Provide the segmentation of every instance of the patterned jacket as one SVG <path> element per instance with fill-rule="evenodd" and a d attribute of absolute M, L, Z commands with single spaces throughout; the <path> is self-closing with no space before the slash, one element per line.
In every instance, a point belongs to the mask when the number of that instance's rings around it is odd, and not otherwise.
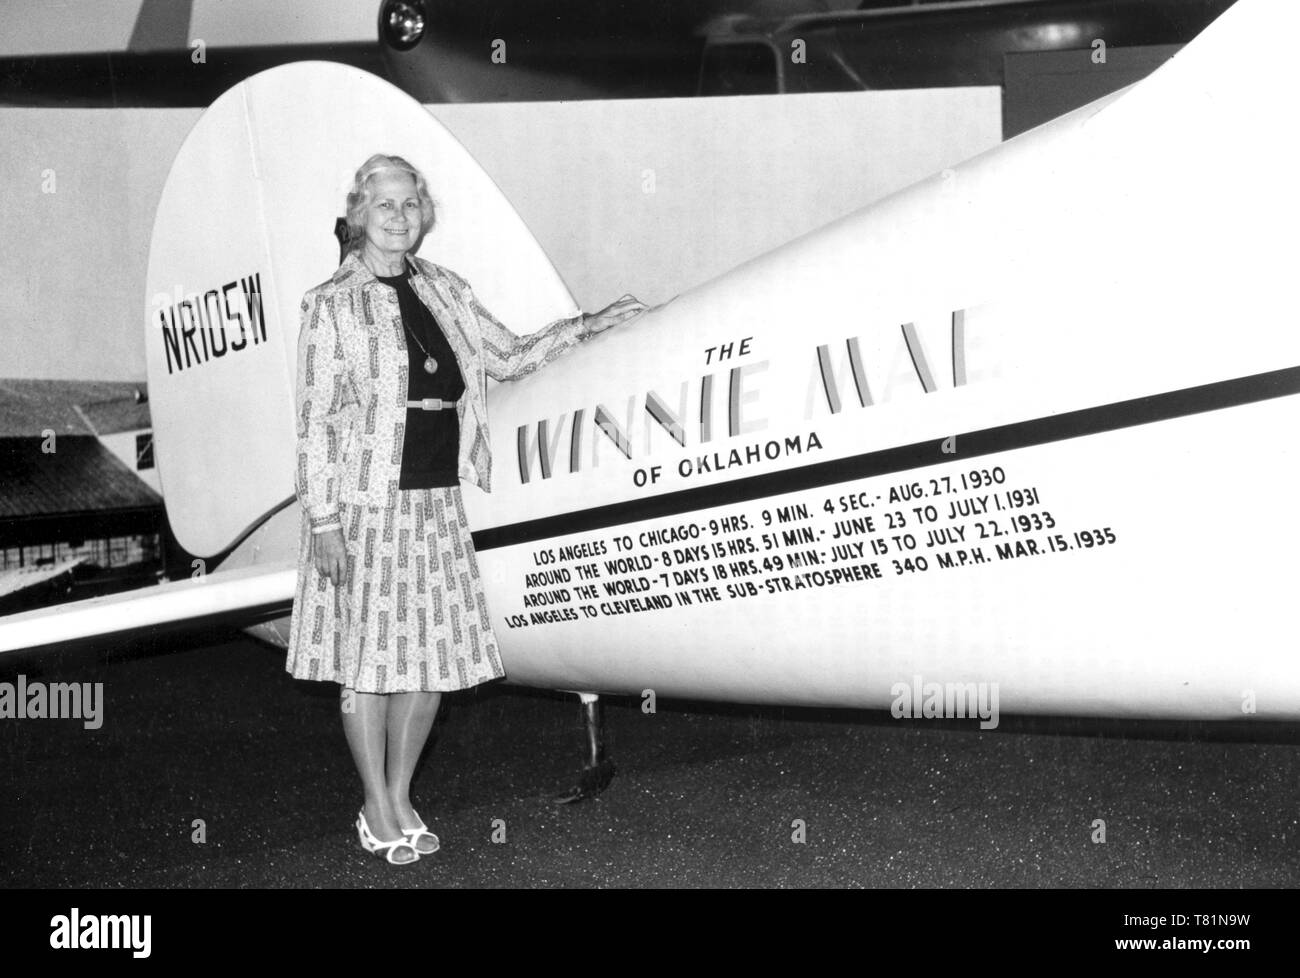
<path fill-rule="evenodd" d="M 329 280 L 309 290 L 304 297 L 297 358 L 297 440 L 296 493 L 315 534 L 341 527 L 341 502 L 392 505 L 398 492 L 408 395 L 408 353 L 395 290 L 379 281 L 353 251 Z M 588 336 L 582 316 L 559 320 L 522 339 L 494 318 L 477 300 L 467 282 L 449 270 L 410 255 L 412 288 L 445 330 L 467 385 L 456 407 L 460 427 L 459 478 L 490 492 L 491 463 L 486 404 L 486 376 L 505 382 L 526 376 Z"/>

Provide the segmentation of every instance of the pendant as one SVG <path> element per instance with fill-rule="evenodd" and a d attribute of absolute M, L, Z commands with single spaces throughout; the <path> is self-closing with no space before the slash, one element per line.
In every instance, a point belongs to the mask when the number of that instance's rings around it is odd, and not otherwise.
<path fill-rule="evenodd" d="M 438 367 L 437 361 L 432 356 L 428 356 L 424 363 L 424 368 L 427 373 L 433 374 L 437 371 Z"/>

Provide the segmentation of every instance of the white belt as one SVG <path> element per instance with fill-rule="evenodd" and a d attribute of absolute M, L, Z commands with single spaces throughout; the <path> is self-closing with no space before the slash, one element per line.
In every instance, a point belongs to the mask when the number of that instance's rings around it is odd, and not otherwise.
<path fill-rule="evenodd" d="M 426 398 L 419 400 L 407 400 L 405 405 L 409 408 L 416 408 L 426 410 L 441 410 L 446 409 L 453 410 L 457 407 L 458 400 L 445 400 L 438 398 Z"/>

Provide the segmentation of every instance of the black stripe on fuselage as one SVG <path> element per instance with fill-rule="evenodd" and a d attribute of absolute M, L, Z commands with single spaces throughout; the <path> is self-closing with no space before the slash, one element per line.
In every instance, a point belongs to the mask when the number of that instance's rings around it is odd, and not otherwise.
<path fill-rule="evenodd" d="M 940 438 L 768 473 L 481 530 L 472 534 L 476 550 L 488 550 L 696 511 L 749 502 L 788 493 L 853 482 L 872 477 L 1148 424 L 1300 393 L 1300 367 L 1291 367 L 968 432 L 955 432 L 957 453 L 943 454 Z M 710 445 L 700 451 L 722 450 L 722 446 Z"/>

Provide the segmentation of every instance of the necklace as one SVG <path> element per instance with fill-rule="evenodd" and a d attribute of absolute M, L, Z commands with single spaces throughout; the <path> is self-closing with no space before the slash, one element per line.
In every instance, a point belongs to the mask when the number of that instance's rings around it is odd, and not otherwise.
<path fill-rule="evenodd" d="M 418 337 L 403 318 L 403 324 L 410 336 L 414 339 L 422 353 L 424 353 L 426 358 L 423 365 L 424 370 L 430 374 L 434 374 L 438 368 L 438 364 L 436 360 L 428 351 Z"/>
<path fill-rule="evenodd" d="M 438 362 L 430 353 L 410 325 L 406 323 L 405 318 L 401 317 L 402 323 L 407 332 L 414 340 L 420 350 L 425 356 L 423 368 L 430 376 L 438 370 Z M 371 272 L 378 278 L 383 277 L 391 278 L 400 277 L 406 272 L 406 265 L 403 259 L 403 269 L 395 276 L 381 276 L 371 268 Z"/>

